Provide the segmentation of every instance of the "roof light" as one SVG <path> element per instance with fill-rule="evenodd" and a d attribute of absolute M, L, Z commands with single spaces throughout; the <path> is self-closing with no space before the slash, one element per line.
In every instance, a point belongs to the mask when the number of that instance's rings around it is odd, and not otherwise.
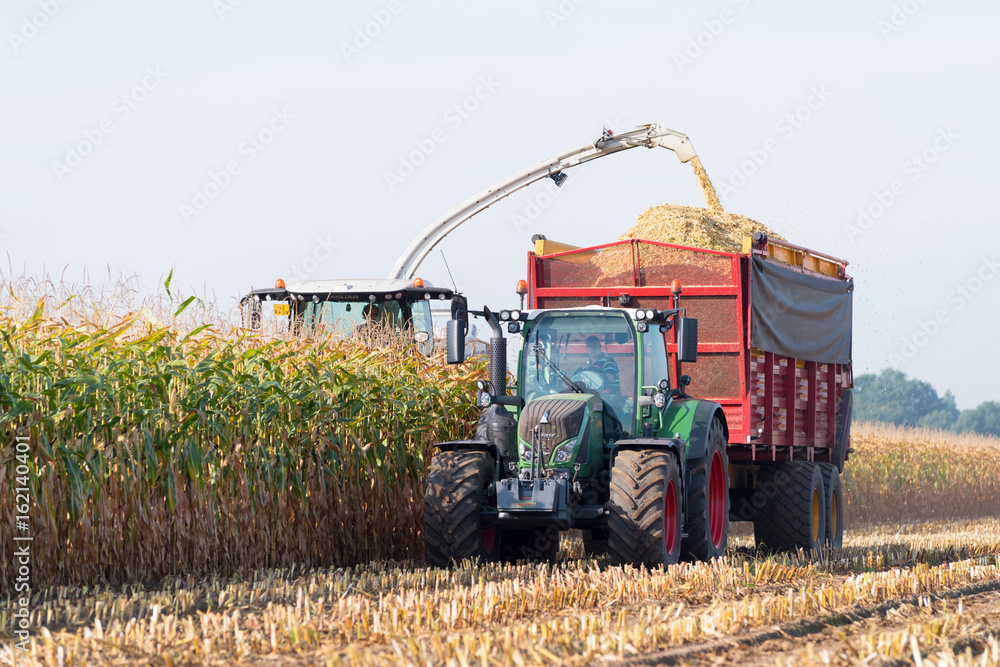
<path fill-rule="evenodd" d="M 657 316 L 657 311 L 653 309 L 648 309 L 650 310 L 646 310 L 646 319 L 649 320 L 654 320 Z"/>
<path fill-rule="evenodd" d="M 528 291 L 528 288 L 526 280 L 522 279 L 517 283 L 515 292 L 519 295 L 526 295 Z"/>
<path fill-rule="evenodd" d="M 672 294 L 676 296 L 682 294 L 682 287 L 680 279 L 674 279 L 671 284 L 671 290 Z"/>
<path fill-rule="evenodd" d="M 275 285 L 275 289 L 285 289 L 285 284 L 284 280 L 280 278 L 276 280 Z"/>
<path fill-rule="evenodd" d="M 504 310 L 503 309 L 500 313 L 499 318 L 501 321 L 507 321 L 511 319 L 511 315 L 510 311 Z"/>
<path fill-rule="evenodd" d="M 638 320 L 644 320 L 646 317 L 646 311 L 641 309 L 636 310 L 635 318 Z"/>
<path fill-rule="evenodd" d="M 416 288 L 423 288 L 424 286 L 424 281 L 420 278 L 418 277 L 413 280 L 412 286 Z"/>

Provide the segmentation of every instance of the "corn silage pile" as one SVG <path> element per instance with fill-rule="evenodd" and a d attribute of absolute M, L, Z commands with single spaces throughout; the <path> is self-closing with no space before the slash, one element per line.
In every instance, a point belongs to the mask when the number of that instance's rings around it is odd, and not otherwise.
<path fill-rule="evenodd" d="M 699 159 L 696 157 L 691 161 L 708 208 L 689 207 L 667 204 L 652 207 L 639 216 L 636 224 L 620 236 L 618 240 L 641 239 L 728 252 L 739 252 L 744 238 L 756 232 L 765 232 L 769 238 L 784 239 L 765 225 L 748 217 L 724 211 L 713 186 Z"/>

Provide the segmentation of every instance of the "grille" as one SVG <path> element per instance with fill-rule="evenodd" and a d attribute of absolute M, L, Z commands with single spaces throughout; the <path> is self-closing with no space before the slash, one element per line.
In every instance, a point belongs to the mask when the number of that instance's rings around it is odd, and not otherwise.
<path fill-rule="evenodd" d="M 547 414 L 548 424 L 541 424 L 540 430 L 543 460 L 548 461 L 552 455 L 556 446 L 578 435 L 586 412 L 586 405 L 584 401 L 565 399 L 539 399 L 528 404 L 522 413 L 518 429 L 520 438 L 528 443 L 532 443 L 533 430 Z"/>

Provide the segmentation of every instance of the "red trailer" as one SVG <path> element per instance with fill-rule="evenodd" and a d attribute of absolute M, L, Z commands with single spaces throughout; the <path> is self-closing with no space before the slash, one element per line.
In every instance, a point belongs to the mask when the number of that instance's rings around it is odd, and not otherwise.
<path fill-rule="evenodd" d="M 528 300 L 531 308 L 558 308 L 593 305 L 665 309 L 671 308 L 671 282 L 679 279 L 684 289 L 680 304 L 699 324 L 698 362 L 679 364 L 673 331 L 665 333 L 670 367 L 675 377 L 691 375 L 690 394 L 722 404 L 728 424 L 731 497 L 731 520 L 750 519 L 746 510 L 763 463 L 801 461 L 833 464 L 841 472 L 849 452 L 852 374 L 851 365 L 851 320 L 853 281 L 846 273 L 847 261 L 758 234 L 745 240 L 740 253 L 722 252 L 642 240 L 626 240 L 582 249 L 536 237 L 534 251 L 528 254 Z"/>

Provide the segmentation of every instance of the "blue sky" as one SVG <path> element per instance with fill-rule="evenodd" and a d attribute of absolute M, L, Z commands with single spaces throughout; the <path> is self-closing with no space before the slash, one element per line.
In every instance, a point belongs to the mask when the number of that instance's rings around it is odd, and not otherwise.
<path fill-rule="evenodd" d="M 845 2 L 832 5 L 747 0 L 710 2 L 515 1 L 501 4 L 387 1 L 330 4 L 311 0 L 190 0 L 150 2 L 88 0 L 7 0 L 1 18 L 0 247 L 9 258 L 3 272 L 106 281 L 108 273 L 136 274 L 152 290 L 173 267 L 176 283 L 215 295 L 220 305 L 280 277 L 382 277 L 416 235 L 441 213 L 511 172 L 595 138 L 606 123 L 624 129 L 651 121 L 689 135 L 729 210 L 762 220 L 795 242 L 848 259 L 855 282 L 855 373 L 876 372 L 889 364 L 956 395 L 961 408 L 1000 398 L 992 380 L 999 366 L 1000 241 L 996 115 L 1000 66 L 1000 5 L 984 2 Z M 669 152 L 633 150 L 576 171 L 552 203 L 522 225 L 544 186 L 523 191 L 476 217 L 441 244 L 460 287 L 477 303 L 511 306 L 533 233 L 581 245 L 613 241 L 649 206 L 665 202 L 700 206 L 696 180 Z M 386 177 L 430 143 L 434 149 L 400 183 Z M 437 251 L 419 271 L 429 281 L 449 282 Z"/>

